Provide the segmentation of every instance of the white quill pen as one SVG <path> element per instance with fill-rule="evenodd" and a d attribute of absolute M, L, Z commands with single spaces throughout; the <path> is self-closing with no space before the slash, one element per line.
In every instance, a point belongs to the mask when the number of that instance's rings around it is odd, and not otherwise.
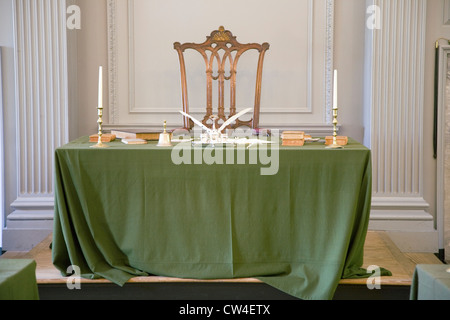
<path fill-rule="evenodd" d="M 223 128 L 224 129 L 230 124 L 243 115 L 248 112 L 252 110 L 252 108 L 248 108 L 235 115 L 223 123 L 222 125 L 218 130 L 218 132 L 222 132 Z"/>
<path fill-rule="evenodd" d="M 210 129 L 204 125 L 199 121 L 191 116 L 182 111 L 179 111 L 180 113 L 189 118 L 196 124 L 204 129 L 208 132 L 211 132 L 211 129 Z"/>
<path fill-rule="evenodd" d="M 248 108 L 235 115 L 223 123 L 221 127 L 218 130 L 219 133 L 221 133 L 223 129 L 224 129 L 230 124 L 243 115 L 252 110 L 252 108 Z M 208 132 L 211 132 L 212 130 L 196 119 L 182 111 L 179 111 L 181 114 L 189 118 L 196 124 L 204 129 Z"/>

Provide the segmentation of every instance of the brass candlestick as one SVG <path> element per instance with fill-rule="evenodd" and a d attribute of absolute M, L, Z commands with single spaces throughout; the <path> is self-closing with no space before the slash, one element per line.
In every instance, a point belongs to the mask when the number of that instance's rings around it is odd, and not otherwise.
<path fill-rule="evenodd" d="M 93 148 L 106 148 L 110 147 L 108 145 L 103 143 L 102 140 L 102 136 L 103 134 L 102 129 L 103 119 L 102 121 L 103 111 L 103 107 L 99 106 L 98 109 L 98 121 L 97 119 L 98 127 L 98 141 L 96 145 L 90 146 Z"/>
<path fill-rule="evenodd" d="M 338 122 L 337 120 L 338 112 L 338 108 L 336 107 L 337 108 L 333 108 L 333 143 L 325 148 L 332 149 L 341 149 L 344 147 L 337 143 L 337 126 Z"/>

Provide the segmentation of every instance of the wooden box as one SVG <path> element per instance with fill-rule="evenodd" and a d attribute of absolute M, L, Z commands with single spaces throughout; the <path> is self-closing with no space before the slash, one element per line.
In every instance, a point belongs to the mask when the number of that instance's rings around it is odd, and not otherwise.
<path fill-rule="evenodd" d="M 291 140 L 303 140 L 305 136 L 305 133 L 302 131 L 284 131 L 281 136 L 282 139 Z"/>
<path fill-rule="evenodd" d="M 303 139 L 283 139 L 282 142 L 282 146 L 303 146 L 305 140 Z"/>
<path fill-rule="evenodd" d="M 102 142 L 110 142 L 115 140 L 116 138 L 116 136 L 112 134 L 109 134 L 105 133 L 107 134 L 102 134 Z M 93 134 L 95 135 L 90 135 L 89 140 L 89 142 L 98 142 L 98 134 Z"/>
<path fill-rule="evenodd" d="M 343 146 L 347 145 L 348 143 L 348 137 L 344 136 L 338 136 L 337 139 L 337 144 Z M 331 136 L 327 136 L 325 139 L 325 143 L 326 145 L 330 145 L 333 144 L 333 137 Z"/>

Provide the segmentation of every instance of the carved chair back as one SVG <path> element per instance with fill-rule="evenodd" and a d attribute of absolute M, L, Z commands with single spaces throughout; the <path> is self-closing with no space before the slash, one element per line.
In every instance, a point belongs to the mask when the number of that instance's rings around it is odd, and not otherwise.
<path fill-rule="evenodd" d="M 258 44 L 256 43 L 244 44 L 239 43 L 230 31 L 226 30 L 222 26 L 217 30 L 213 31 L 204 43 L 187 43 L 181 44 L 177 42 L 174 43 L 174 49 L 178 52 L 181 74 L 181 83 L 183 111 L 189 115 L 189 106 L 185 59 L 184 55 L 185 49 L 192 49 L 197 51 L 203 56 L 206 68 L 206 113 L 202 121 L 205 126 L 211 128 L 214 120 L 217 129 L 224 122 L 231 117 L 236 114 L 236 82 L 237 68 L 239 60 L 244 53 L 250 50 L 257 50 L 259 53 L 256 76 L 255 96 L 252 119 L 248 121 L 235 120 L 235 123 L 230 125 L 227 129 L 245 126 L 255 129 L 259 126 L 261 91 L 263 65 L 265 54 L 270 47 L 268 43 Z M 213 81 L 217 81 L 218 85 L 218 101 L 217 114 L 213 114 Z M 229 81 L 229 86 L 230 102 L 228 115 L 226 115 L 225 108 L 225 99 L 224 94 L 226 81 Z M 192 121 L 183 115 L 183 127 L 190 130 L 194 125 Z M 216 66 L 217 70 L 213 70 Z"/>

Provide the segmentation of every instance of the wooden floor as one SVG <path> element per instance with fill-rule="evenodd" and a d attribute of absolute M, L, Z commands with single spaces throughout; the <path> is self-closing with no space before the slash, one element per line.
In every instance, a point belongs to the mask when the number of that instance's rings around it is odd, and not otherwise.
<path fill-rule="evenodd" d="M 433 253 L 402 253 L 389 238 L 387 234 L 383 232 L 368 232 L 366 241 L 363 267 L 374 265 L 388 269 L 392 272 L 392 276 L 386 277 L 381 277 L 381 286 L 403 286 L 410 287 L 416 264 L 438 264 L 442 263 Z M 59 271 L 53 266 L 52 262 L 50 245 L 51 241 L 51 236 L 50 236 L 29 252 L 5 252 L 0 258 L 15 259 L 19 259 L 26 258 L 35 260 L 37 264 L 36 276 L 38 285 L 62 284 L 66 284 L 67 278 L 62 277 Z M 170 284 L 183 283 L 229 284 L 237 283 L 244 284 L 256 284 L 261 283 L 259 280 L 251 278 L 243 279 L 219 280 L 193 280 L 170 278 L 155 276 L 137 277 L 131 279 L 129 283 L 139 284 L 148 283 Z M 358 286 L 366 286 L 368 280 L 364 279 L 349 279 L 347 280 L 341 280 L 340 285 Z M 107 280 L 101 279 L 95 280 L 82 279 L 80 284 L 104 284 L 111 283 Z"/>

